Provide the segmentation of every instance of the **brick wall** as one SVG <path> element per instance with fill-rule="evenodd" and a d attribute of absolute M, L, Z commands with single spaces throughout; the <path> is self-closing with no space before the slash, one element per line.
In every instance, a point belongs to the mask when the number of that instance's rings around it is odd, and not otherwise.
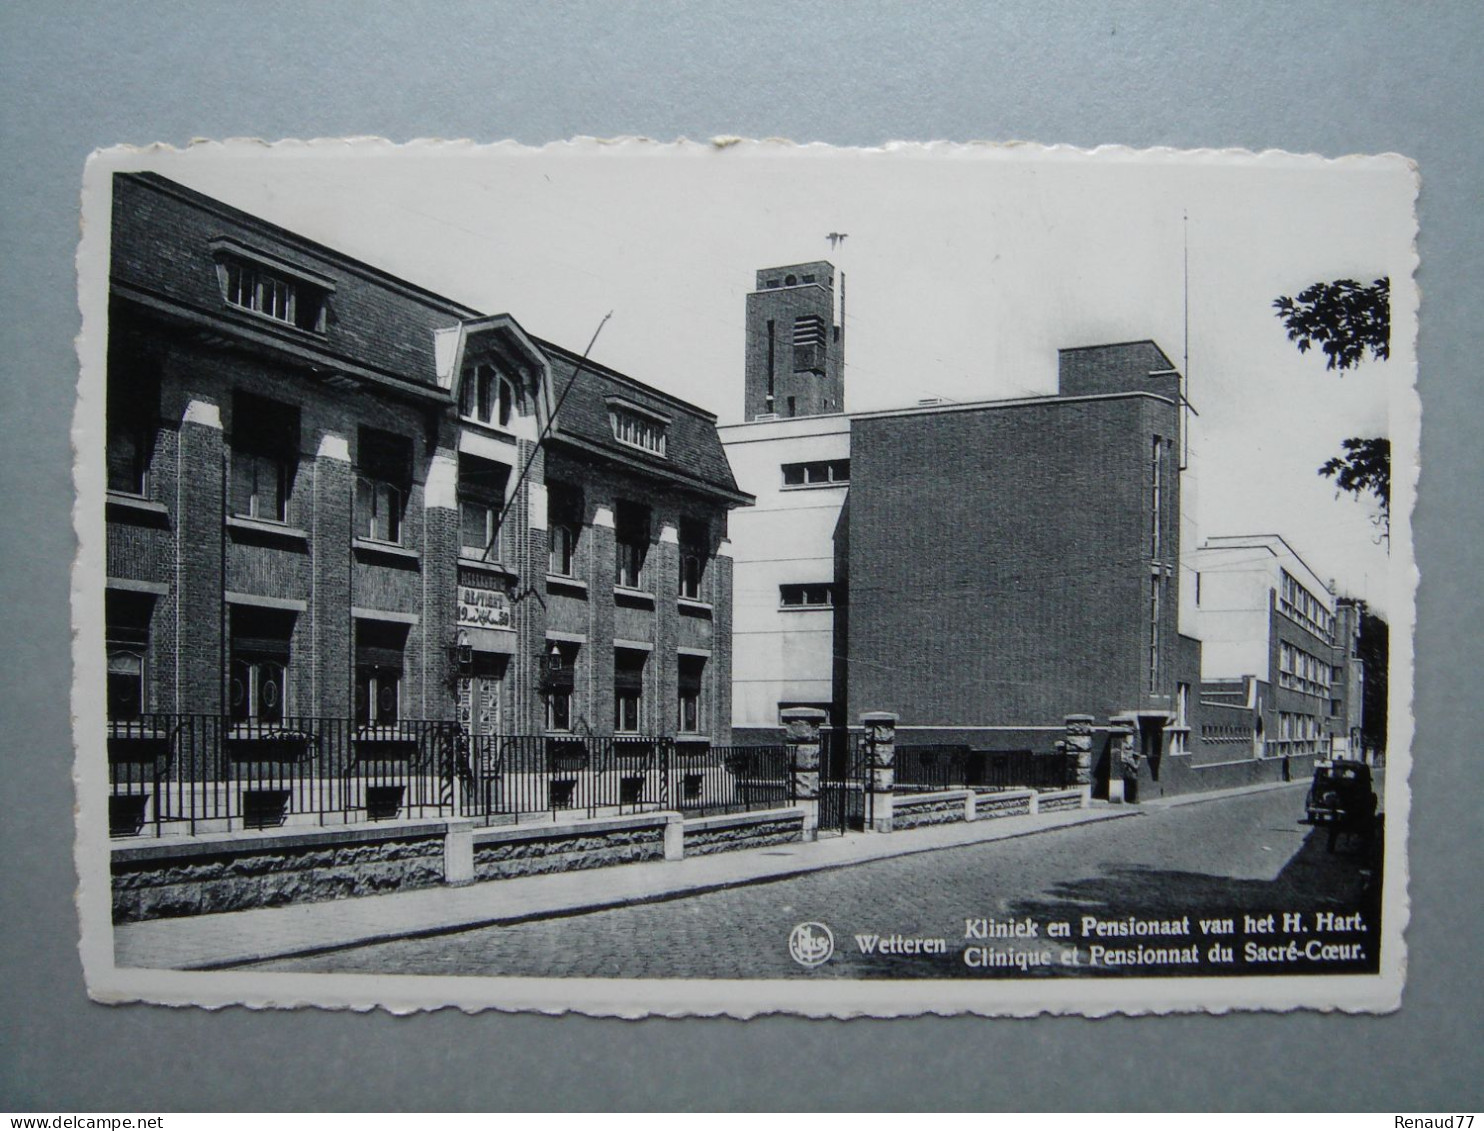
<path fill-rule="evenodd" d="M 1149 609 L 1149 455 L 1152 435 L 1174 436 L 1175 407 L 1148 397 L 1130 397 L 859 418 L 853 423 L 849 569 L 849 710 L 895 710 L 906 724 L 943 726 L 1056 724 L 1068 713 L 1087 713 L 1099 718 L 1146 703 Z M 1173 695 L 1177 577 L 1169 577 L 1161 624 L 1165 661 L 1161 693 Z M 1173 484 L 1167 513 L 1178 516 L 1178 484 Z"/>

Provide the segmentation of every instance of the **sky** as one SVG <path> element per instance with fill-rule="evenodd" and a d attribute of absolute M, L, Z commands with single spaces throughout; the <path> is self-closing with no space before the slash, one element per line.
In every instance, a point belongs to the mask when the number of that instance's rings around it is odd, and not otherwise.
<path fill-rule="evenodd" d="M 1391 554 L 1377 533 L 1374 502 L 1341 495 L 1316 470 L 1350 436 L 1390 435 L 1400 457 L 1414 439 L 1414 175 L 1403 160 L 1257 155 L 934 145 L 854 150 L 760 142 L 735 144 L 565 143 L 542 147 L 325 142 L 201 144 L 180 152 L 159 147 L 110 157 L 111 168 L 148 168 L 486 313 L 510 313 L 531 333 L 581 351 L 610 310 L 592 358 L 736 422 L 742 413 L 744 302 L 759 268 L 826 258 L 846 275 L 846 409 L 898 408 L 930 395 L 965 401 L 1054 393 L 1058 348 L 1153 338 L 1186 374 L 1194 417 L 1184 503 L 1202 535 L 1281 533 L 1319 575 L 1386 613 L 1404 562 L 1409 491 L 1399 468 Z M 1393 281 L 1393 358 L 1338 375 L 1288 341 L 1271 302 L 1317 281 L 1348 277 L 1367 282 L 1387 274 Z"/>

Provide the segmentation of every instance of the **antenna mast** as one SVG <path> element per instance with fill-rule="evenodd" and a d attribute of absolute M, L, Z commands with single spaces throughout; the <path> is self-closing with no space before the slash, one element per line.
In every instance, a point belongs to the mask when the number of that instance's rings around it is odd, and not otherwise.
<path fill-rule="evenodd" d="M 1183 353 L 1181 377 L 1181 421 L 1182 425 L 1180 470 L 1185 471 L 1189 465 L 1190 402 L 1189 397 L 1189 267 L 1188 210 L 1184 210 L 1182 223 L 1183 249 Z"/>

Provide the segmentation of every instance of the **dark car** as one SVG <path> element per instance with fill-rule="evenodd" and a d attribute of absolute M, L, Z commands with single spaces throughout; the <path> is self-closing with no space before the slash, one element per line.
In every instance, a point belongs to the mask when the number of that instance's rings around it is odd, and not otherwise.
<path fill-rule="evenodd" d="M 1339 759 L 1316 764 L 1313 781 L 1306 800 L 1306 814 L 1310 823 L 1362 828 L 1374 818 L 1378 803 L 1374 790 L 1370 765 L 1362 762 Z"/>

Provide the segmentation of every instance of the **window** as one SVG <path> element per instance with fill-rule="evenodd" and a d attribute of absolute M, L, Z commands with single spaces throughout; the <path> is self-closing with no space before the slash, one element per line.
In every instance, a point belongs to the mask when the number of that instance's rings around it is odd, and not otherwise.
<path fill-rule="evenodd" d="M 400 716 L 400 694 L 403 671 L 403 659 L 408 630 L 405 624 L 362 619 L 355 622 L 355 711 L 357 724 L 363 726 L 387 725 L 396 723 Z"/>
<path fill-rule="evenodd" d="M 1151 577 L 1151 590 L 1149 614 L 1148 677 L 1148 689 L 1151 694 L 1158 692 L 1160 668 L 1160 621 L 1161 611 L 1160 576 L 1154 573 Z"/>
<path fill-rule="evenodd" d="M 323 332 L 326 290 L 263 265 L 238 258 L 224 258 L 218 263 L 219 279 L 226 302 L 230 305 L 306 331 Z"/>
<path fill-rule="evenodd" d="M 462 383 L 460 397 L 460 413 L 466 418 L 495 427 L 508 428 L 519 404 L 519 393 L 515 381 L 489 364 L 480 365 Z"/>
<path fill-rule="evenodd" d="M 355 529 L 357 537 L 392 544 L 401 544 L 406 500 L 411 486 L 412 445 L 410 439 L 363 427 L 359 434 Z"/>
<path fill-rule="evenodd" d="M 643 651 L 627 649 L 616 649 L 614 679 L 615 697 L 614 732 L 621 734 L 633 734 L 640 732 L 644 668 L 648 654 Z"/>
<path fill-rule="evenodd" d="M 231 514 L 272 522 L 286 522 L 299 445 L 299 410 L 295 407 L 238 392 L 233 399 L 229 501 Z"/>
<path fill-rule="evenodd" d="M 609 402 L 609 418 L 614 437 L 622 443 L 662 456 L 666 455 L 666 438 L 667 422 L 664 418 L 623 405 Z"/>
<path fill-rule="evenodd" d="M 786 584 L 780 586 L 780 599 L 783 607 L 831 607 L 835 602 L 835 585 L 828 583 L 815 583 L 811 584 Z"/>
<path fill-rule="evenodd" d="M 703 731 L 702 697 L 705 657 L 683 655 L 678 658 L 678 707 L 677 732 L 683 734 L 697 734 Z"/>
<path fill-rule="evenodd" d="M 498 561 L 504 559 L 499 526 L 510 470 L 505 465 L 461 454 L 459 464 L 460 554 L 465 557 L 489 561 Z"/>
<path fill-rule="evenodd" d="M 1150 550 L 1151 558 L 1157 560 L 1161 557 L 1162 549 L 1163 519 L 1163 469 L 1164 443 L 1159 436 L 1152 437 L 1150 472 L 1151 481 Z"/>
<path fill-rule="evenodd" d="M 702 585 L 706 566 L 709 556 L 710 532 L 706 522 L 699 520 L 682 520 L 679 527 L 680 561 L 679 597 L 698 601 L 702 599 Z"/>
<path fill-rule="evenodd" d="M 153 376 L 142 376 L 123 363 L 116 364 L 110 359 L 106 409 L 106 444 L 107 490 L 141 497 L 148 493 L 148 474 L 158 425 L 159 385 Z"/>
<path fill-rule="evenodd" d="M 547 515 L 549 535 L 549 554 L 548 573 L 564 577 L 575 577 L 578 538 L 582 523 L 582 498 L 577 490 L 564 484 L 547 482 Z"/>
<path fill-rule="evenodd" d="M 783 481 L 785 486 L 810 486 L 848 483 L 850 475 L 850 459 L 844 459 L 782 464 Z"/>
<path fill-rule="evenodd" d="M 1304 626 L 1317 635 L 1327 640 L 1331 638 L 1334 627 L 1334 617 L 1316 598 L 1286 571 L 1281 571 L 1278 604 L 1281 612 Z"/>
<path fill-rule="evenodd" d="M 824 319 L 816 313 L 795 318 L 793 330 L 793 371 L 822 373 L 824 368 L 826 339 Z"/>
<path fill-rule="evenodd" d="M 232 606 L 230 614 L 229 716 L 234 720 L 281 723 L 285 718 L 291 641 L 295 617 L 294 613 L 247 606 Z"/>
<path fill-rule="evenodd" d="M 153 598 L 148 595 L 111 590 L 105 596 L 105 626 L 107 661 L 106 693 L 108 718 L 113 719 L 136 719 L 147 709 L 147 697 L 145 659 L 148 651 L 150 617 L 153 610 Z"/>
<path fill-rule="evenodd" d="M 561 732 L 572 730 L 572 707 L 578 646 L 574 644 L 552 642 L 548 646 L 543 662 L 541 692 L 544 700 L 546 729 Z"/>
<path fill-rule="evenodd" d="M 650 540 L 650 512 L 646 506 L 619 501 L 615 509 L 616 565 L 616 585 L 623 588 L 640 589 L 644 580 L 644 571 Z"/>

